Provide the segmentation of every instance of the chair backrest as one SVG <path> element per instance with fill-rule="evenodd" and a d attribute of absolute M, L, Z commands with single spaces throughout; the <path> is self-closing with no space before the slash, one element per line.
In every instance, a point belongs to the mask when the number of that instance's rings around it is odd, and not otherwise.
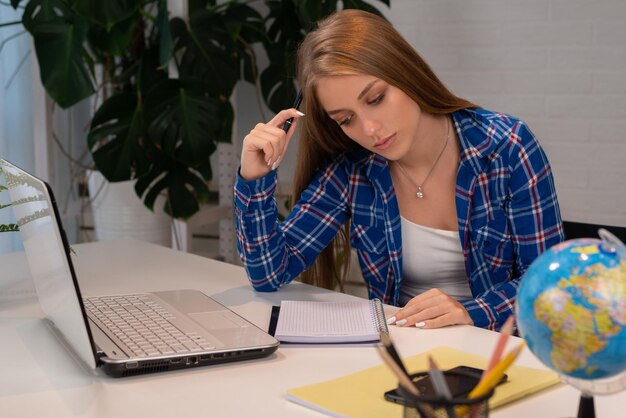
<path fill-rule="evenodd" d="M 604 225 L 583 223 L 567 221 L 563 221 L 564 231 L 566 239 L 587 238 L 598 238 L 598 229 L 603 228 L 615 235 L 619 239 L 626 244 L 626 227 Z"/>

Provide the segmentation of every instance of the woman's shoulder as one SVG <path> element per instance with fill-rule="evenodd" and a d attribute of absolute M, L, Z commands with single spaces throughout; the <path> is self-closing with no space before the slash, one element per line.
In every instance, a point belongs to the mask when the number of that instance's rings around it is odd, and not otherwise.
<path fill-rule="evenodd" d="M 534 137 L 523 120 L 505 113 L 495 111 L 481 108 L 466 108 L 453 113 L 453 117 L 462 135 L 461 141 L 464 142 L 464 147 L 471 147 L 481 149 L 488 148 L 492 150 L 496 147 L 507 144 L 512 145 L 517 144 L 518 145 L 528 139 L 534 139 Z"/>
<path fill-rule="evenodd" d="M 496 111 L 480 108 L 465 108 L 453 113 L 455 119 L 459 125 L 463 126 L 468 124 L 477 127 L 488 130 L 497 127 L 500 129 L 512 128 L 518 125 L 525 125 L 524 121 L 518 118 L 508 114 Z"/>

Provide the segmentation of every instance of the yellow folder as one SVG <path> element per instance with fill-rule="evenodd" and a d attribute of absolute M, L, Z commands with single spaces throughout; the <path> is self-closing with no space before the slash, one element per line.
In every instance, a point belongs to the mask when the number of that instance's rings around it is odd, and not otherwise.
<path fill-rule="evenodd" d="M 385 364 L 377 366 L 332 380 L 290 389 L 287 398 L 292 401 L 332 416 L 345 417 L 370 417 L 374 418 L 385 417 L 402 417 L 402 406 L 384 400 L 384 392 L 397 387 L 397 379 Z M 560 382 L 558 375 L 551 371 L 513 365 L 507 371 L 508 381 L 498 386 L 490 402 L 490 408 L 493 409 L 554 385 Z M 488 363 L 487 358 L 444 346 L 432 350 L 403 360 L 410 373 L 428 370 L 428 355 L 432 356 L 442 370 L 449 369 L 456 366 L 463 365 L 484 369 Z"/>

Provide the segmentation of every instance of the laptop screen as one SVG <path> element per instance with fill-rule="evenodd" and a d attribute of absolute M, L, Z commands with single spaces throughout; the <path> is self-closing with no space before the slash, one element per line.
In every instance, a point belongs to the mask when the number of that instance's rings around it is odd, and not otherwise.
<path fill-rule="evenodd" d="M 95 352 L 83 307 L 80 293 L 69 257 L 70 250 L 61 227 L 60 218 L 49 186 L 44 182 L 4 160 L 0 160 L 2 169 L 10 195 L 11 202 L 20 231 L 25 251 L 40 305 L 46 316 L 63 336 L 82 360 L 92 368 L 96 368 Z"/>

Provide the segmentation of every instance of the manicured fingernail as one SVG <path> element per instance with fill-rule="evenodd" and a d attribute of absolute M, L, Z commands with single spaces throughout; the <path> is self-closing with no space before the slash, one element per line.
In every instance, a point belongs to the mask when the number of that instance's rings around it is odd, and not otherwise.
<path fill-rule="evenodd" d="M 407 323 L 407 319 L 403 319 L 398 321 L 395 323 L 397 326 L 402 326 L 406 324 Z"/>
<path fill-rule="evenodd" d="M 299 111 L 296 111 L 297 114 L 302 117 L 303 116 L 304 116 L 306 115 L 302 112 L 298 110 Z"/>
<path fill-rule="evenodd" d="M 282 155 L 277 158 L 277 159 L 273 164 L 271 168 L 272 170 L 272 171 L 277 169 L 282 159 Z"/>
<path fill-rule="evenodd" d="M 394 324 L 396 321 L 396 317 L 394 316 L 391 317 L 387 319 L 387 324 L 390 325 Z"/>
<path fill-rule="evenodd" d="M 267 163 L 268 166 L 271 166 L 272 165 L 272 161 L 270 158 Z"/>
<path fill-rule="evenodd" d="M 418 328 L 421 328 L 425 326 L 426 325 L 425 322 L 419 322 L 414 325 L 414 326 Z"/>

